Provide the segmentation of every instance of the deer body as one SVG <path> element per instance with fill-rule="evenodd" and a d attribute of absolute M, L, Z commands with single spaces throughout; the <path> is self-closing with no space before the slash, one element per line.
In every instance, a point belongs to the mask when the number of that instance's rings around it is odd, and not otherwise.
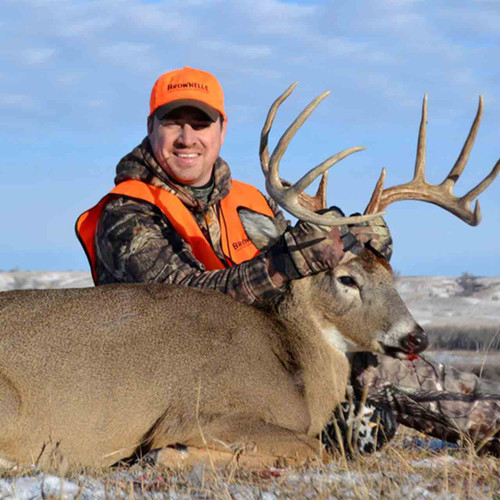
<path fill-rule="evenodd" d="M 375 349 L 376 335 L 403 320 L 416 327 L 392 285 L 389 271 L 372 256 L 354 259 L 334 271 L 295 281 L 288 292 L 266 311 L 243 305 L 218 292 L 164 285 L 115 285 L 86 289 L 3 292 L 0 296 L 1 325 L 0 346 L 0 457 L 11 462 L 34 463 L 41 454 L 44 462 L 55 447 L 73 463 L 109 465 L 132 455 L 138 448 L 153 449 L 178 444 L 198 448 L 228 449 L 228 445 L 254 443 L 257 453 L 276 458 L 282 456 L 302 460 L 316 456 L 320 448 L 318 436 L 336 406 L 344 399 L 349 370 L 346 356 L 327 339 L 332 328 L 364 347 Z M 348 272 L 366 280 L 369 273 L 378 280 L 370 279 L 363 299 L 337 282 L 338 273 Z M 371 316 L 378 321 L 360 328 Z M 384 314 L 380 314 L 380 304 L 385 303 Z"/>

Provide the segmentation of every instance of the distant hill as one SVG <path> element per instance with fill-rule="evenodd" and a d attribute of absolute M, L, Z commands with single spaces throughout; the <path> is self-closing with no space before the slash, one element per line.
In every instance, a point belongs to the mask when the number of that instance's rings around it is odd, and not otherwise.
<path fill-rule="evenodd" d="M 467 275 L 470 279 L 463 280 L 463 276 L 458 278 L 427 276 L 398 277 L 396 283 L 398 289 L 403 299 L 416 319 L 423 325 L 451 325 L 455 324 L 463 326 L 469 323 L 476 325 L 480 323 L 486 325 L 500 327 L 500 276 L 484 278 Z M 93 285 L 90 273 L 69 271 L 58 272 L 12 271 L 10 272 L 0 272 L 0 290 L 25 289 L 87 287 Z M 468 288 L 464 292 L 463 283 Z"/>

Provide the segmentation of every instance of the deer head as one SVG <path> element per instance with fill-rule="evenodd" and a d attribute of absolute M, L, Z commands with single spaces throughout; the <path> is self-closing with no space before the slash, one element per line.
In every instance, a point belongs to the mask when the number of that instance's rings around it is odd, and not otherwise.
<path fill-rule="evenodd" d="M 453 186 L 465 167 L 477 133 L 482 113 L 482 97 L 477 114 L 459 158 L 447 177 L 440 185 L 431 185 L 424 180 L 425 158 L 425 143 L 427 112 L 427 95 L 424 99 L 418 144 L 414 179 L 409 183 L 383 189 L 386 170 L 382 172 L 363 216 L 341 217 L 326 210 L 326 176 L 328 169 L 351 154 L 361 151 L 364 147 L 353 147 L 339 152 L 312 169 L 293 185 L 279 177 L 279 164 L 292 138 L 315 108 L 330 92 L 325 92 L 310 103 L 284 133 L 270 157 L 268 150 L 268 137 L 278 108 L 295 88 L 296 83 L 288 88 L 271 106 L 261 134 L 260 152 L 261 164 L 266 180 L 266 188 L 270 196 L 283 208 L 300 220 L 324 226 L 335 226 L 365 222 L 380 216 L 390 203 L 407 199 L 424 201 L 436 204 L 474 226 L 480 222 L 480 209 L 477 201 L 474 211 L 469 210 L 471 202 L 491 184 L 500 171 L 500 159 L 488 176 L 460 199 L 452 194 Z M 308 285 L 293 283 L 292 287 L 309 288 L 308 303 L 328 340 L 344 350 L 352 349 L 353 343 L 357 345 L 354 349 L 367 349 L 397 356 L 417 354 L 426 348 L 428 341 L 423 329 L 413 319 L 394 288 L 392 270 L 388 262 L 367 249 L 358 256 L 347 255 L 336 269 L 302 281 L 309 281 Z M 240 213 L 248 235 L 256 245 L 268 248 L 282 235 L 284 228 L 269 218 L 256 214 Z M 304 190 L 321 174 L 322 178 L 316 196 L 305 195 Z"/>

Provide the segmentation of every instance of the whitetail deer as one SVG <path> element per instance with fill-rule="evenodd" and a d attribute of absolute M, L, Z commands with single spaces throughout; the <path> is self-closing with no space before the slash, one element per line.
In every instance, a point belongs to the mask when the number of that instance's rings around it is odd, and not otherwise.
<path fill-rule="evenodd" d="M 350 342 L 362 349 L 402 356 L 423 351 L 428 341 L 394 289 L 390 265 L 367 249 L 358 256 L 348 255 L 335 269 L 292 282 L 285 293 L 263 310 L 243 305 L 220 293 L 200 289 L 162 285 L 115 285 L 84 289 L 3 292 L 0 296 L 1 323 L 0 348 L 0 455 L 5 463 L 47 463 L 55 449 L 72 463 L 108 465 L 149 450 L 164 448 L 163 460 L 171 464 L 184 457 L 179 444 L 190 450 L 186 463 L 202 460 L 227 461 L 238 455 L 242 464 L 258 466 L 284 459 L 299 463 L 322 454 L 319 436 L 337 406 L 344 399 L 349 370 L 345 349 Z M 324 95 L 312 102 L 283 136 L 269 160 L 266 140 L 279 104 L 293 91 L 293 85 L 272 105 L 261 138 L 261 159 L 270 194 L 287 210 L 301 218 L 325 225 L 353 223 L 353 219 L 314 214 L 324 196 L 324 182 L 315 198 L 304 198 L 303 191 L 312 180 L 359 147 L 344 151 L 315 168 L 293 186 L 285 190 L 277 172 L 280 160 L 293 135 Z M 499 172 L 500 162 L 480 185 L 463 198 L 454 198 L 449 188 L 463 169 L 478 126 L 481 106 L 458 163 L 440 188 L 423 184 L 425 109 L 424 105 L 415 178 L 411 185 L 383 190 L 379 181 L 365 215 L 354 219 L 362 222 L 398 199 L 421 199 L 437 203 L 469 223 L 478 223 L 479 211 L 469 212 L 469 201 L 485 188 Z M 270 220 L 254 214 L 245 214 L 249 234 L 266 246 Z"/>

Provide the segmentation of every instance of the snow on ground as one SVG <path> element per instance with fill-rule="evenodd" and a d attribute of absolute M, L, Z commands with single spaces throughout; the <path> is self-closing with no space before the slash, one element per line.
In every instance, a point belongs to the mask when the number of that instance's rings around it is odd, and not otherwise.
<path fill-rule="evenodd" d="M 423 325 L 430 323 L 436 324 L 471 323 L 477 324 L 479 319 L 483 325 L 500 325 L 500 277 L 477 278 L 477 283 L 483 287 L 468 297 L 459 295 L 463 291 L 456 278 L 428 276 L 400 277 L 397 282 L 397 287 L 403 299 L 416 319 Z"/>
<path fill-rule="evenodd" d="M 152 469 L 139 469 L 117 470 L 106 476 L 105 480 L 92 478 L 82 474 L 76 478 L 68 479 L 39 472 L 34 475 L 9 479 L 0 479 L 0 498 L 17 499 L 33 499 L 56 498 L 68 500 L 77 499 L 87 500 L 96 499 L 142 498 L 149 499 L 231 498 L 239 500 L 293 498 L 395 498 L 447 500 L 464 497 L 448 493 L 447 485 L 440 477 L 442 469 L 457 468 L 477 473 L 473 466 L 466 460 L 448 455 L 430 455 L 426 458 L 415 458 L 407 461 L 405 472 L 396 469 L 391 462 L 387 470 L 362 471 L 354 466 L 350 471 L 332 464 L 305 469 L 289 468 L 280 469 L 274 468 L 265 469 L 252 480 L 231 479 L 223 476 L 217 476 L 217 472 L 199 465 L 192 468 L 187 474 L 177 475 L 164 470 Z M 494 481 L 488 481 L 493 484 L 474 484 L 469 486 L 469 492 L 477 498 L 496 498 Z M 378 460 L 384 460 L 383 454 L 378 453 Z"/>

